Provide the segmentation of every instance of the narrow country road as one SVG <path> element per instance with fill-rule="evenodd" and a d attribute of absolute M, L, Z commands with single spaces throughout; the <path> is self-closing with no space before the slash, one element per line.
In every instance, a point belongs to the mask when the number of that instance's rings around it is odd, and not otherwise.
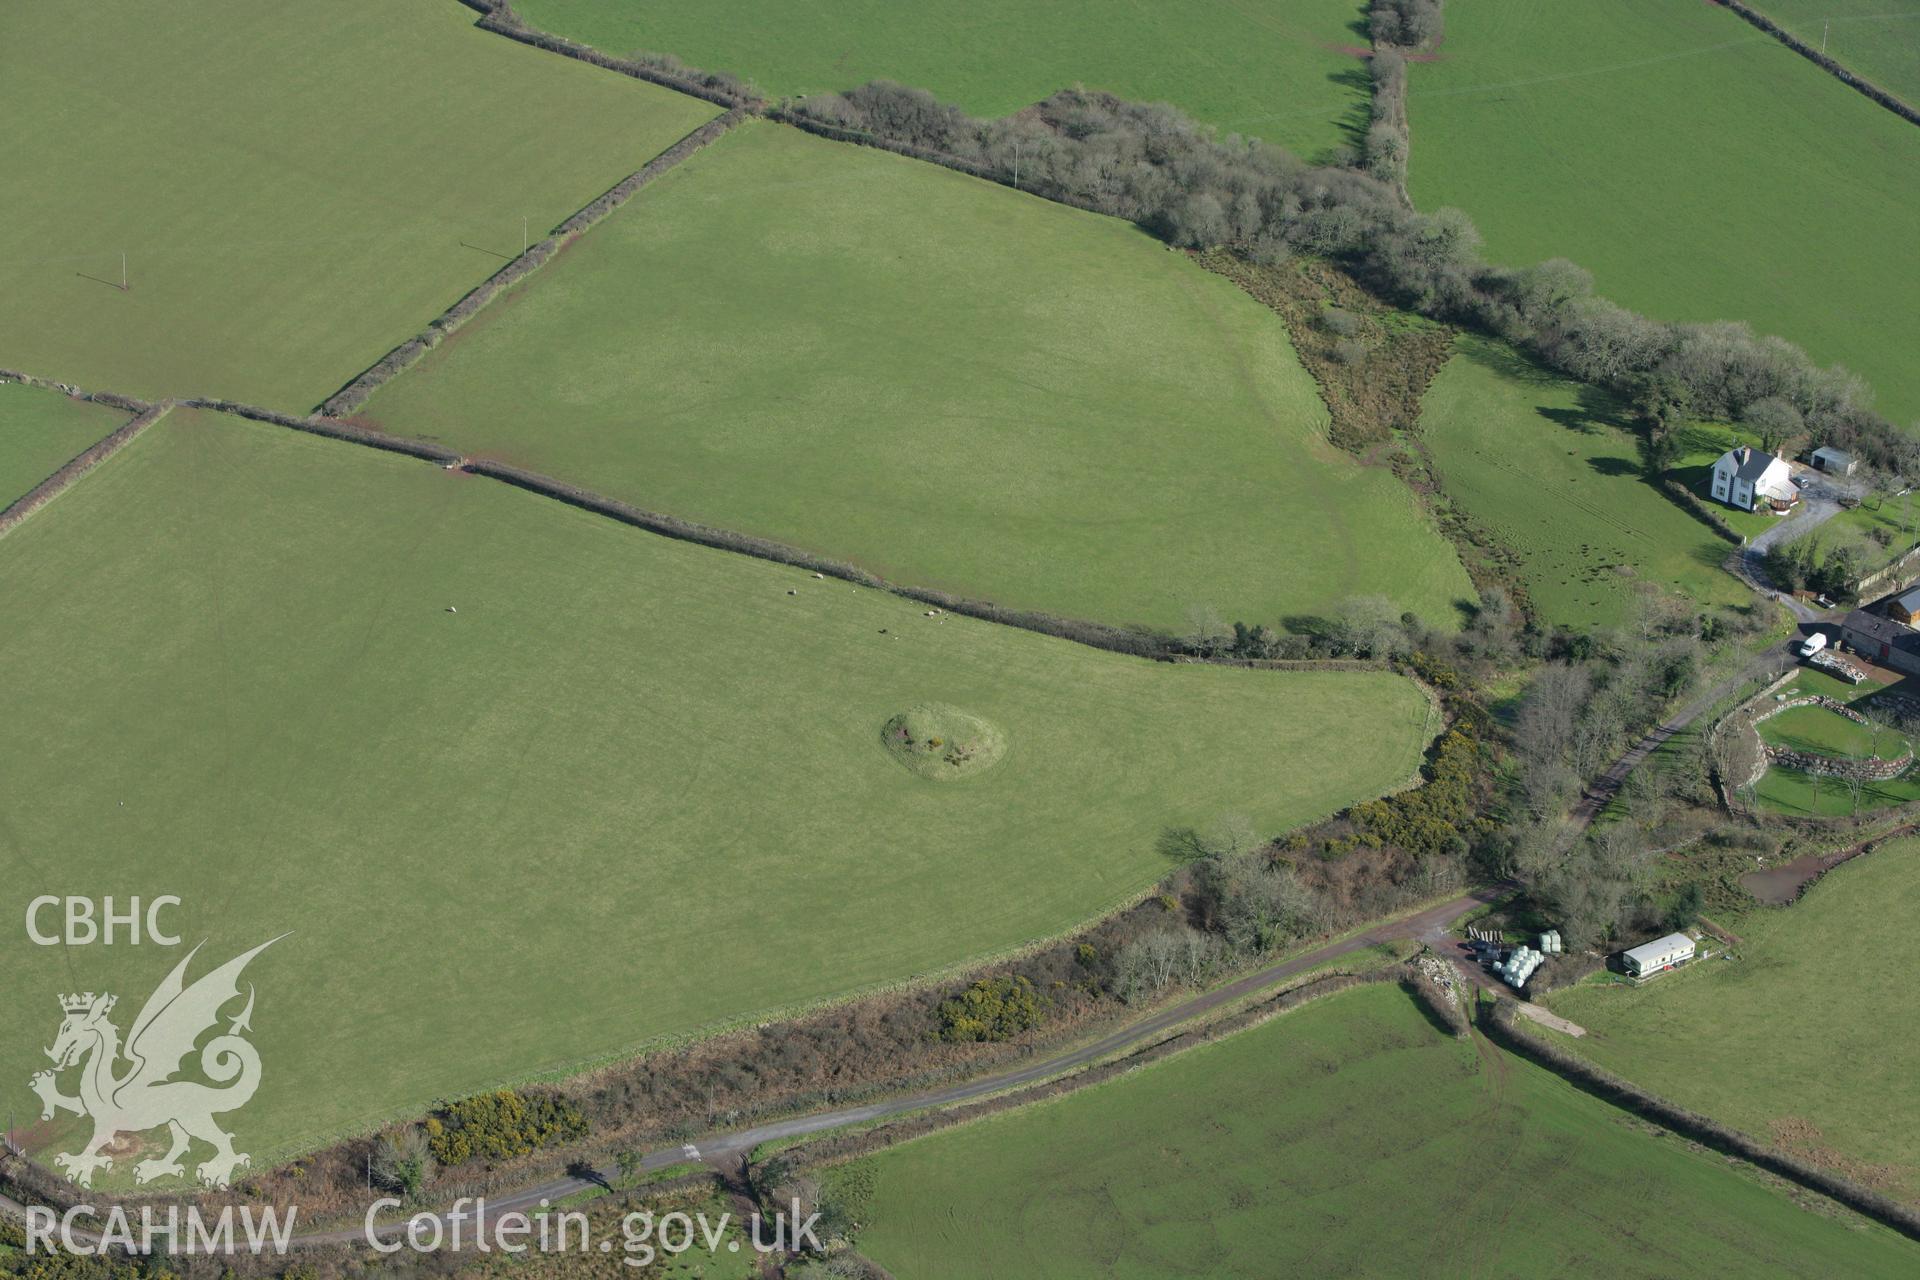
<path fill-rule="evenodd" d="M 1009 1071 L 933 1091 L 901 1096 L 855 1107 L 819 1112 L 735 1131 L 716 1133 L 644 1154 L 640 1168 L 649 1172 L 694 1159 L 714 1163 L 740 1159 L 762 1142 L 802 1136 L 918 1110 L 955 1105 L 1033 1083 L 1085 1066 L 1122 1050 L 1141 1047 L 1174 1026 L 1275 987 L 1308 970 L 1381 943 L 1412 939 L 1432 943 L 1446 939 L 1449 924 L 1467 911 L 1498 898 L 1504 889 L 1497 886 L 1472 890 L 1421 912 L 1381 923 L 1291 957 L 1141 1019 L 1079 1048 Z M 602 1185 L 611 1185 L 618 1175 L 612 1170 L 595 1170 L 592 1176 L 556 1178 L 485 1198 L 488 1215 L 495 1222 L 502 1213 L 535 1211 L 542 1205 Z M 362 1243 L 367 1235 L 357 1225 L 296 1236 L 291 1243 L 297 1248 Z M 405 1233 L 405 1221 L 382 1224 L 374 1232 L 384 1243 Z M 424 1214 L 451 1232 L 455 1216 L 450 1210 Z M 0 1209 L 21 1216 L 25 1208 L 0 1196 Z M 463 1237 L 472 1238 L 471 1211 L 466 1211 Z M 75 1231 L 76 1238 L 93 1239 L 88 1234 Z"/>
<path fill-rule="evenodd" d="M 1693 723 L 1720 700 L 1747 682 L 1784 673 L 1795 662 L 1789 647 L 1800 639 L 1798 632 L 1790 640 L 1768 648 L 1735 673 L 1689 700 L 1630 747 L 1590 784 L 1570 814 L 1571 824 L 1561 841 L 1566 846 L 1579 837 L 1620 790 L 1627 777 L 1659 747 Z"/>

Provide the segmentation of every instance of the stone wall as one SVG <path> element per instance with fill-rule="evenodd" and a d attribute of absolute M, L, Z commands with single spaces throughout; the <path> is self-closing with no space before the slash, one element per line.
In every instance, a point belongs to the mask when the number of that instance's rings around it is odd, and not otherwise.
<path fill-rule="evenodd" d="M 1861 759 L 1801 752 L 1763 743 L 1765 759 L 1769 764 L 1823 776 L 1860 778 L 1869 781 L 1886 781 L 1899 776 L 1911 766 L 1914 758 L 1910 748 L 1895 758 L 1870 757 Z M 1822 695 L 1812 695 L 1789 699 L 1754 717 L 1752 723 L 1756 732 L 1761 723 L 1788 710 L 1814 704 L 1863 726 L 1872 724 L 1868 717 L 1842 702 Z"/>

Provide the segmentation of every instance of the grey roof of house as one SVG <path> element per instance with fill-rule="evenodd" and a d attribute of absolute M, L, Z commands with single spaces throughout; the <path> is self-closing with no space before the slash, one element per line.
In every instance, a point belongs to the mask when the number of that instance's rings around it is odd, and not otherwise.
<path fill-rule="evenodd" d="M 1771 464 L 1776 460 L 1774 455 L 1758 450 L 1752 450 L 1745 461 L 1737 469 L 1735 474 L 1737 479 L 1756 483 L 1765 473 Z"/>
<path fill-rule="evenodd" d="M 1920 611 L 1920 585 L 1897 597 L 1896 602 L 1910 614 Z"/>
<path fill-rule="evenodd" d="M 1814 450 L 1811 456 L 1817 459 L 1822 459 L 1844 464 L 1852 461 L 1851 455 L 1845 451 L 1831 446 L 1824 446 Z"/>

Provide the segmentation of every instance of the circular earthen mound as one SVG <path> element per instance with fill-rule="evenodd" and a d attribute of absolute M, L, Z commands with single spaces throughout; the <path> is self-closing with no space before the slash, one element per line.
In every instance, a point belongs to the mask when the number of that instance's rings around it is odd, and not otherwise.
<path fill-rule="evenodd" d="M 956 781 L 979 774 L 995 765 L 1005 752 L 1006 735 L 991 721 L 944 703 L 922 703 L 889 718 L 881 732 L 882 745 L 894 759 L 919 776 L 936 781 Z"/>

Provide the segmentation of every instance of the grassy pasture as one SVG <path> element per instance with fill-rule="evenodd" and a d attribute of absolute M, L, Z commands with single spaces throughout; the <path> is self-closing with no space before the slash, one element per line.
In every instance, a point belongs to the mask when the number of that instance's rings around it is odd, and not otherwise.
<path fill-rule="evenodd" d="M 1828 874 L 1790 908 L 1759 908 L 1728 924 L 1743 938 L 1736 961 L 1707 961 L 1637 989 L 1623 985 L 1583 985 L 1552 995 L 1553 1009 L 1590 1030 L 1584 1039 L 1562 1042 L 1608 1068 L 1679 1103 L 1859 1177 L 1909 1201 L 1920 1200 L 1920 1077 L 1911 1070 L 1913 1028 L 1920 1023 L 1920 993 L 1900 962 L 1920 907 L 1920 840 L 1895 841 Z"/>
<path fill-rule="evenodd" d="M 475 30 L 472 11 L 447 0 L 264 6 L 243 0 L 208 0 L 186 7 L 103 0 L 81 5 L 9 5 L 0 47 L 0 164 L 8 178 L 0 210 L 0 349 L 15 368 L 144 397 L 215 395 L 302 411 L 324 398 L 521 251 L 523 217 L 536 237 L 716 113 L 710 105 Z M 132 289 L 119 289 L 124 250 Z"/>
<path fill-rule="evenodd" d="M 9 381 L 0 385 L 0 510 L 4 508 L 114 430 L 129 416 L 125 413 L 48 390 Z"/>
<path fill-rule="evenodd" d="M 1097 1087 L 898 1146 L 838 1172 L 840 1186 L 871 1188 L 859 1248 L 895 1274 L 932 1278 L 989 1276 L 1256 1277 L 1317 1274 L 1351 1276 L 1680 1275 L 1708 1256 L 1719 1276 L 1898 1275 L 1920 1263 L 1920 1250 L 1891 1232 L 1796 1207 L 1786 1196 L 1673 1139 L 1656 1135 L 1541 1069 L 1493 1050 L 1442 1038 L 1398 990 L 1372 987 L 1339 996 Z"/>
<path fill-rule="evenodd" d="M 1920 0 L 1760 0 L 1752 5 L 1816 49 L 1824 46 L 1827 54 L 1851 70 L 1910 103 L 1920 103 Z"/>
<path fill-rule="evenodd" d="M 1874 383 L 1883 413 L 1903 424 L 1920 417 L 1920 318 L 1910 303 L 1920 292 L 1920 256 L 1912 252 L 1920 194 L 1920 130 L 1870 101 L 1721 7 L 1666 0 L 1475 0 L 1449 9 L 1443 58 L 1414 68 L 1409 103 L 1414 136 L 1410 185 L 1421 208 L 1455 205 L 1472 214 L 1494 258 L 1515 264 L 1564 255 L 1593 271 L 1599 291 L 1628 306 L 1674 321 L 1743 320 L 1799 343 L 1821 362 L 1842 363 Z"/>
<path fill-rule="evenodd" d="M 1420 428 L 1450 496 L 1522 555 L 1521 575 L 1540 613 L 1547 621 L 1580 627 L 1623 623 L 1647 588 L 1679 592 L 1704 604 L 1743 604 L 1746 591 L 1720 568 L 1731 546 L 1644 477 L 1637 443 L 1614 402 L 1587 387 L 1555 376 L 1497 343 L 1466 336 L 1423 400 Z"/>
<path fill-rule="evenodd" d="M 1075 83 L 1141 101 L 1167 101 L 1219 128 L 1272 140 L 1311 158 L 1365 130 L 1368 116 L 1367 72 L 1355 52 L 1366 47 L 1362 5 L 1353 0 L 1288 0 L 1284 3 L 1163 7 L 1108 0 L 1037 4 L 1014 0 L 977 0 L 964 6 L 912 5 L 879 0 L 832 0 L 800 6 L 769 0 L 714 0 L 695 6 L 656 0 L 524 0 L 515 9 L 532 24 L 620 54 L 638 50 L 672 53 L 695 65 L 737 72 L 776 97 L 846 89 L 873 79 L 889 79 L 929 90 L 979 116 L 1005 116 Z"/>
<path fill-rule="evenodd" d="M 919 162 L 762 123 L 740 128 L 675 168 L 370 400 L 365 412 L 387 429 L 500 456 L 645 506 L 856 561 L 892 579 L 1058 614 L 1181 630 L 1195 605 L 1254 623 L 1321 611 L 1350 595 L 1378 594 L 1445 626 L 1472 590 L 1455 554 L 1389 469 L 1363 466 L 1326 442 L 1327 413 L 1277 317 L 1236 288 L 1117 220 L 1079 212 Z"/>
<path fill-rule="evenodd" d="M 18 924 L 37 894 L 181 895 L 183 936 L 209 939 L 208 965 L 292 929 L 253 966 L 265 1084 L 236 1127 L 255 1158 L 302 1149 L 351 1127 L 497 1081 L 559 1070 L 714 1023 L 936 970 L 1065 930 L 1163 875 L 1162 831 L 1237 810 L 1276 833 L 1392 787 L 1411 775 L 1428 732 L 1428 702 L 1410 682 L 1385 673 L 1278 673 L 1152 663 L 923 609 L 884 593 L 642 533 L 490 481 L 238 419 L 178 410 L 0 545 L 0 650 L 9 657 L 0 710 L 0 905 L 16 924 L 3 939 L 0 1083 L 22 1117 L 38 1113 L 24 1085 L 68 990 L 115 990 L 131 1012 L 179 956 L 153 947 L 36 947 Z M 998 763 L 969 777 L 934 782 L 900 766 L 881 738 L 889 718 L 926 703 L 961 709 L 1005 735 Z M 37 1151 L 70 1137 L 63 1131 L 28 1136 Z M 1324 765 L 1329 734 L 1341 741 L 1338 767 Z"/>

